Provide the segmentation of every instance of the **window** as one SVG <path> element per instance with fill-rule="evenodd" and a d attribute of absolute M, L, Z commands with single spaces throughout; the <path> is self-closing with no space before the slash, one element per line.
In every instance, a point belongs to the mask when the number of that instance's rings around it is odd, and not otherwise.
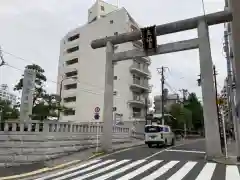
<path fill-rule="evenodd" d="M 118 32 L 114 32 L 114 35 L 118 35 Z"/>
<path fill-rule="evenodd" d="M 65 116 L 75 115 L 75 110 L 71 109 L 67 109 L 69 110 L 65 110 L 64 113 Z"/>
<path fill-rule="evenodd" d="M 139 93 L 135 93 L 137 92 L 133 93 L 133 100 L 135 100 L 140 101 L 141 99 L 141 94 Z"/>
<path fill-rule="evenodd" d="M 69 84 L 64 86 L 65 88 L 65 90 L 74 89 L 78 88 L 77 87 L 77 83 L 73 83 L 75 84 Z"/>
<path fill-rule="evenodd" d="M 114 76 L 114 80 L 117 80 L 117 76 Z"/>
<path fill-rule="evenodd" d="M 72 72 L 68 72 L 64 75 L 67 77 L 72 77 L 77 76 L 78 72 L 76 71 L 70 71 Z"/>
<path fill-rule="evenodd" d="M 72 41 L 77 39 L 81 36 L 79 34 L 75 34 L 77 35 L 74 35 L 68 38 L 68 41 Z"/>
<path fill-rule="evenodd" d="M 101 6 L 101 11 L 104 11 L 105 10 L 104 6 Z"/>
<path fill-rule="evenodd" d="M 163 128 L 158 126 L 148 126 L 145 128 L 145 132 L 148 133 L 153 133 L 162 132 L 163 130 Z"/>
<path fill-rule="evenodd" d="M 164 127 L 164 132 L 169 132 L 169 128 L 168 127 Z"/>
<path fill-rule="evenodd" d="M 132 108 L 133 112 L 133 117 L 141 117 L 141 108 L 134 107 Z"/>
<path fill-rule="evenodd" d="M 79 46 L 77 46 L 67 49 L 67 53 L 71 53 L 79 50 Z"/>
<path fill-rule="evenodd" d="M 67 102 L 65 103 L 70 102 L 76 102 L 76 96 L 72 96 L 74 97 L 70 97 L 64 98 L 64 102 Z"/>
<path fill-rule="evenodd" d="M 110 24 L 113 24 L 113 20 L 110 20 Z"/>
<path fill-rule="evenodd" d="M 67 66 L 68 65 L 71 65 L 77 63 L 78 63 L 78 58 L 76 58 L 66 61 Z"/>

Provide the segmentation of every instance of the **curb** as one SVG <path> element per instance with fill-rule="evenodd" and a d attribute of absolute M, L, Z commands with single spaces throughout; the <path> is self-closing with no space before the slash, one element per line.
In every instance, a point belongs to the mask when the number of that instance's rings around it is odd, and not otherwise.
<path fill-rule="evenodd" d="M 26 178 L 31 176 L 35 176 L 40 174 L 53 171 L 59 169 L 74 165 L 79 163 L 80 162 L 82 161 L 80 160 L 76 160 L 72 161 L 62 164 L 52 167 L 53 168 L 48 167 L 44 168 L 34 171 L 30 172 L 17 175 L 2 177 L 0 177 L 0 180 L 18 180 L 20 178 Z"/>

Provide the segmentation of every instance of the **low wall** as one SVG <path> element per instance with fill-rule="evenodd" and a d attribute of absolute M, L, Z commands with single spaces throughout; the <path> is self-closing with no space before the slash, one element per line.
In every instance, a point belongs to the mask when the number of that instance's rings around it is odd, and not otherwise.
<path fill-rule="evenodd" d="M 14 122 L 6 123 L 1 127 L 5 127 L 0 130 L 0 163 L 5 164 L 15 164 L 28 163 L 47 160 L 53 158 L 68 154 L 70 153 L 97 146 L 97 136 L 100 140 L 102 133 L 102 124 L 80 124 L 51 122 L 43 123 L 32 121 L 31 122 L 25 123 Z M 129 128 L 123 127 L 113 127 L 113 143 L 122 143 L 131 142 L 131 136 Z"/>

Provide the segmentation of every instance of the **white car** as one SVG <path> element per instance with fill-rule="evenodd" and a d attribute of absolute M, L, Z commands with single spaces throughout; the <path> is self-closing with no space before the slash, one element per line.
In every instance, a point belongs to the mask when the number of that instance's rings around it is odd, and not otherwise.
<path fill-rule="evenodd" d="M 159 146 L 162 145 L 167 146 L 171 145 L 170 146 L 175 144 L 175 136 L 170 127 L 170 126 L 165 125 L 161 125 L 155 124 L 157 125 L 146 125 L 145 128 L 145 144 L 149 145 L 148 146 L 148 147 L 152 147 L 154 144 Z"/>

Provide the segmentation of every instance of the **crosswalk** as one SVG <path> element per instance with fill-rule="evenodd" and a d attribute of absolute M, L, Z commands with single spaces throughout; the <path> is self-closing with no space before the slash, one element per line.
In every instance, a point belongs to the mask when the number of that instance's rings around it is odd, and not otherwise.
<path fill-rule="evenodd" d="M 109 159 L 105 160 L 99 159 L 95 159 L 97 160 L 92 160 L 85 163 L 72 168 L 61 171 L 36 179 L 37 180 L 131 180 L 153 180 L 157 179 L 168 180 L 228 180 L 240 180 L 240 168 L 235 165 L 225 165 L 208 162 L 186 161 L 179 161 L 175 160 L 171 161 L 161 160 L 144 160 L 146 159 L 138 160 L 125 159 L 123 160 Z"/>

